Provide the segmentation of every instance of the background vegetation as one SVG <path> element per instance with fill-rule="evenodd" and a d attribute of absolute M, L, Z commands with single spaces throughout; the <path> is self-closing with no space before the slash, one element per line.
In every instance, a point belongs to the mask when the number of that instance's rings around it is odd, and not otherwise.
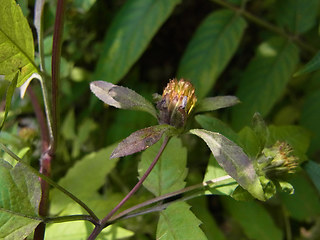
<path fill-rule="evenodd" d="M 198 100 L 207 96 L 236 95 L 242 103 L 226 109 L 196 116 L 191 126 L 221 133 L 232 140 L 243 144 L 248 155 L 256 148 L 250 127 L 254 112 L 260 112 L 269 126 L 270 134 L 269 145 L 280 139 L 291 144 L 302 163 L 300 171 L 288 178 L 295 190 L 295 194 L 280 193 L 266 202 L 252 201 L 236 201 L 220 192 L 196 198 L 170 206 L 178 211 L 185 211 L 191 206 L 190 216 L 180 219 L 169 210 L 178 219 L 172 218 L 186 228 L 179 230 L 185 234 L 177 238 L 162 236 L 162 230 L 170 228 L 163 221 L 167 214 L 152 213 L 119 222 L 106 230 L 100 239 L 163 239 L 193 239 L 188 231 L 188 218 L 191 226 L 203 223 L 195 230 L 199 239 L 211 239 L 289 239 L 320 239 L 320 124 L 320 87 L 319 56 L 319 0 L 250 0 L 126 0 L 75 0 L 66 2 L 58 99 L 59 107 L 58 144 L 55 157 L 51 167 L 51 178 L 83 200 L 102 217 L 118 203 L 137 182 L 137 177 L 145 167 L 142 161 L 159 148 L 159 143 L 143 153 L 112 160 L 107 159 L 118 142 L 136 130 L 156 124 L 156 120 L 143 112 L 119 110 L 102 104 L 90 91 L 89 83 L 94 80 L 103 80 L 131 88 L 152 102 L 152 93 L 161 93 L 168 80 L 175 77 L 189 79 L 195 86 Z M 14 92 L 9 113 L 0 135 L 0 141 L 18 155 L 29 161 L 32 166 L 38 169 L 41 152 L 41 138 L 38 121 L 31 101 L 33 92 L 38 102 L 42 104 L 41 89 L 37 81 L 32 81 L 30 85 L 32 92 L 21 100 L 18 91 Z M 168 146 L 162 159 L 169 159 L 173 174 L 167 169 L 159 170 L 166 180 L 159 193 L 152 192 L 156 196 L 213 178 L 207 174 L 215 164 L 208 147 L 194 136 L 186 135 L 180 139 L 174 139 Z M 89 222 L 80 221 L 47 225 L 46 239 L 85 239 L 94 227 Z M 44 7 L 44 70 L 51 75 L 52 39 L 56 8 L 56 1 L 48 0 Z M 66 215 L 83 213 L 79 206 L 54 189 L 50 189 L 50 215 Z M 37 39 L 34 24 L 34 0 L 19 0 L 19 4 L 32 29 L 35 41 Z M 154 197 L 147 189 L 152 189 L 152 179 L 149 187 L 147 183 L 128 203 L 126 208 Z M 1 111 L 5 115 L 7 81 L 0 81 Z M 164 185 L 181 169 L 186 169 L 186 173 L 171 186 Z M 12 158 L 5 152 L 0 157 L 13 164 Z M 40 57 L 36 50 L 35 61 L 40 63 Z"/>

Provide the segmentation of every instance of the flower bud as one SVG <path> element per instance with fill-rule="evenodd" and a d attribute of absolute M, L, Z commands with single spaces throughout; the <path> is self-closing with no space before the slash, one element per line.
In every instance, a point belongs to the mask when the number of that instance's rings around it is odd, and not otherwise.
<path fill-rule="evenodd" d="M 172 79 L 167 85 L 163 92 L 162 97 L 157 103 L 157 107 L 159 110 L 159 124 L 168 124 L 178 128 L 184 127 L 187 119 L 195 105 L 197 99 L 195 95 L 195 89 L 191 83 L 181 78 L 178 82 L 177 79 Z"/>
<path fill-rule="evenodd" d="M 265 173 L 268 178 L 277 177 L 279 177 L 288 173 L 293 173 L 295 172 L 297 167 L 298 167 L 298 158 L 294 156 L 291 154 L 293 150 L 292 149 L 290 145 L 285 142 L 281 142 L 277 141 L 273 146 L 269 148 L 265 148 L 262 152 L 264 156 L 263 157 L 264 161 L 260 162 L 261 168 L 262 166 L 262 171 Z"/>

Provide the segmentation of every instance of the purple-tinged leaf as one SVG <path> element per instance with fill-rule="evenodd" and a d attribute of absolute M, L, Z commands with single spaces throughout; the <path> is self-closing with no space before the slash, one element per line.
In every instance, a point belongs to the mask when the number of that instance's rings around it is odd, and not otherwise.
<path fill-rule="evenodd" d="M 217 161 L 222 168 L 233 178 L 245 189 L 256 198 L 260 200 L 265 200 L 264 193 L 258 177 L 252 163 L 247 156 L 240 147 L 222 135 L 218 133 L 208 131 L 201 129 L 194 129 L 189 131 L 201 138 L 206 142 Z"/>
<path fill-rule="evenodd" d="M 142 96 L 138 94 L 134 91 L 128 88 L 112 84 L 108 82 L 102 81 L 95 81 L 90 83 L 90 88 L 93 93 L 101 100 L 105 103 L 114 107 L 124 109 L 137 110 L 144 111 L 149 113 L 157 119 L 157 114 L 155 109 L 153 105 Z"/>
<path fill-rule="evenodd" d="M 115 150 L 111 154 L 110 158 L 116 158 L 125 156 L 130 155 L 134 153 L 139 152 L 146 149 L 160 140 L 162 136 L 165 132 L 169 132 L 175 127 L 173 127 L 169 125 L 158 125 L 146 128 L 137 131 L 133 133 L 121 142 L 119 144 Z"/>
<path fill-rule="evenodd" d="M 217 109 L 229 107 L 234 105 L 240 103 L 240 101 L 237 97 L 233 96 L 218 96 L 216 97 L 212 97 L 206 98 L 200 101 L 198 105 L 196 106 L 195 111 L 196 113 L 210 111 L 217 110 Z"/>

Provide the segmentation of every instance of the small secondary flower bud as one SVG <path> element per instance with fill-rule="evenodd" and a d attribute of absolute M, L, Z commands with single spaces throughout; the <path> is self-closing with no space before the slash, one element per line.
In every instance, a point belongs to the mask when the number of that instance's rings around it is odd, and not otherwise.
<path fill-rule="evenodd" d="M 159 116 L 159 122 L 162 124 L 168 124 L 180 128 L 184 126 L 186 122 L 188 116 L 191 112 L 194 107 L 197 100 L 195 93 L 195 89 L 191 83 L 181 78 L 178 82 L 177 79 L 172 79 L 168 84 L 164 90 L 162 96 L 161 100 L 157 102 L 157 107 L 160 113 Z"/>

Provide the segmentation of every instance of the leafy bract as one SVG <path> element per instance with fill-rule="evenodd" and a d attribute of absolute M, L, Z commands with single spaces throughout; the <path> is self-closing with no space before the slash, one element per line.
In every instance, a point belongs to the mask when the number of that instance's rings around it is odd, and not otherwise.
<path fill-rule="evenodd" d="M 276 19 L 279 24 L 287 29 L 292 32 L 299 34 L 303 33 L 311 29 L 317 22 L 317 17 L 319 5 L 319 0 L 307 0 L 309 1 L 301 0 L 282 0 L 276 2 Z"/>
<path fill-rule="evenodd" d="M 246 26 L 245 20 L 238 14 L 228 10 L 221 10 L 214 12 L 207 17 L 198 28 L 190 42 L 181 60 L 178 71 L 178 77 L 182 77 L 190 80 L 195 87 L 197 95 L 199 99 L 203 98 L 210 90 L 219 76 L 233 56 L 239 44 Z"/>
<path fill-rule="evenodd" d="M 254 167 L 252 163 L 247 156 L 240 147 L 222 135 L 218 133 L 208 131 L 201 129 L 193 129 L 189 131 L 201 138 L 206 142 L 214 156 L 218 162 L 220 166 L 222 166 L 227 173 L 233 178 L 245 189 L 256 198 L 260 200 L 265 200 L 263 190 L 258 177 L 255 171 Z"/>
<path fill-rule="evenodd" d="M 108 173 L 114 168 L 118 160 L 117 158 L 113 159 L 112 160 L 108 159 L 114 146 L 113 145 L 106 148 L 104 148 L 96 152 L 91 153 L 87 155 L 78 161 L 76 163 L 67 173 L 64 177 L 60 179 L 58 183 L 62 186 L 70 191 L 77 197 L 82 200 L 87 199 L 91 199 L 92 197 L 105 182 L 105 178 Z M 67 207 L 68 203 L 73 201 L 67 198 L 60 192 L 56 189 L 54 189 L 50 192 L 51 200 L 51 204 L 50 211 L 52 214 L 56 214 L 62 210 Z M 78 181 L 80 177 L 81 181 Z"/>
<path fill-rule="evenodd" d="M 110 81 L 108 82 L 117 83 L 122 78 L 141 55 L 147 47 L 152 38 L 171 13 L 180 0 L 163 0 L 159 1 L 149 0 L 130 0 L 125 2 L 125 4 L 112 22 L 104 41 L 101 55 L 98 61 L 94 76 L 94 79 L 104 79 Z"/>
<path fill-rule="evenodd" d="M 275 240 L 279 240 L 283 239 L 282 232 L 275 224 L 272 218 L 266 209 L 257 202 L 253 201 L 248 202 L 244 202 L 236 201 L 232 199 L 228 198 L 224 198 L 224 205 L 227 209 L 232 217 L 240 224 L 248 238 L 249 239 L 269 240 L 271 239 Z"/>
<path fill-rule="evenodd" d="M 157 118 L 156 111 L 152 104 L 143 97 L 132 90 L 128 88 L 120 86 L 115 85 L 111 83 L 103 81 L 95 81 L 90 84 L 90 88 L 93 93 L 101 100 L 105 103 L 112 106 L 118 108 L 136 110 L 144 111 L 149 113 Z"/>
<path fill-rule="evenodd" d="M 237 97 L 233 96 L 218 96 L 216 97 L 211 97 L 203 99 L 202 99 L 196 107 L 195 110 L 196 113 L 201 112 L 211 111 L 235 105 L 236 104 L 240 103 L 239 99 Z"/>
<path fill-rule="evenodd" d="M 253 115 L 255 112 L 259 112 L 263 117 L 266 116 L 285 91 L 286 85 L 290 79 L 295 69 L 295 66 L 298 60 L 298 50 L 292 43 L 280 38 L 273 38 L 259 45 L 255 58 L 252 59 L 240 80 L 239 86 L 236 95 L 242 103 L 232 108 L 232 122 L 235 128 L 239 129 L 245 125 L 249 125 Z"/>
<path fill-rule="evenodd" d="M 161 156 L 158 162 L 148 177 L 143 184 L 146 188 L 156 196 L 158 196 L 181 189 L 186 185 L 184 180 L 188 172 L 186 168 L 187 158 L 187 150 L 183 147 L 180 139 L 176 138 L 172 138 L 169 142 Z M 139 175 L 142 176 L 150 165 L 160 148 L 161 142 L 158 143 L 146 150 L 142 155 L 141 161 L 138 168 Z"/>
<path fill-rule="evenodd" d="M 133 133 L 121 142 L 119 143 L 117 147 L 112 153 L 110 157 L 110 158 L 114 158 L 126 156 L 146 149 L 159 141 L 164 133 L 172 131 L 174 127 L 165 124 L 163 125 L 159 125 L 153 126 L 139 130 Z"/>
<path fill-rule="evenodd" d="M 268 137 L 269 139 L 269 130 L 261 115 L 259 113 L 255 113 L 253 117 L 253 124 L 252 122 L 254 132 L 255 132 L 257 137 L 258 137 L 260 145 L 260 150 L 263 151 L 261 150 L 265 147 Z"/>
<path fill-rule="evenodd" d="M 29 169 L 19 163 L 14 167 L 0 158 L 0 233 L 0 239 L 17 240 L 26 238 L 37 226 L 42 220 L 38 214 L 38 210 L 40 201 L 41 193 L 40 183 L 38 177 L 32 174 Z"/>
<path fill-rule="evenodd" d="M 160 217 L 157 228 L 157 239 L 162 240 L 176 240 L 181 239 L 190 240 L 188 239 L 206 240 L 206 237 L 199 227 L 201 223 L 194 215 L 190 210 L 190 206 L 184 202 L 179 202 L 171 205 L 165 210 L 160 213 Z"/>
<path fill-rule="evenodd" d="M 20 87 L 33 73 L 37 72 L 37 68 L 34 62 L 34 49 L 33 36 L 27 20 L 23 15 L 21 8 L 17 5 L 15 0 L 0 0 L 0 64 L 0 75 L 5 75 L 5 79 L 9 81 L 13 80 L 18 70 L 20 70 L 20 74 L 17 82 L 17 86 Z"/>
<path fill-rule="evenodd" d="M 225 170 L 221 167 L 213 156 L 210 156 L 209 161 L 206 172 L 204 178 L 204 182 L 221 177 L 228 175 Z M 226 195 L 231 195 L 234 191 L 238 185 L 235 181 L 235 180 L 231 178 L 226 180 L 221 183 L 222 187 L 216 187 L 216 184 L 213 188 L 209 188 L 209 189 L 205 191 L 205 194 Z"/>

